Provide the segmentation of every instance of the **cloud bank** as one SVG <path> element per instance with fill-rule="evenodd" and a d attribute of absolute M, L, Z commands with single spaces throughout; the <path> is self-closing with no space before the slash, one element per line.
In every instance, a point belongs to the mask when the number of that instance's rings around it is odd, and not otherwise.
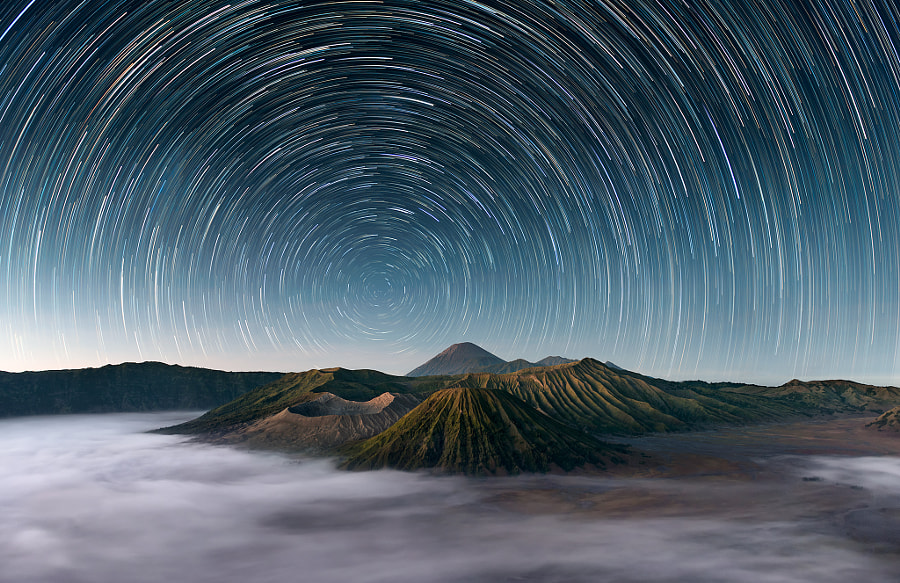
<path fill-rule="evenodd" d="M 606 517 L 588 513 L 525 512 L 496 502 L 499 490 L 533 487 L 534 480 L 483 481 L 392 472 L 350 473 L 336 471 L 328 461 L 307 461 L 187 442 L 179 437 L 143 434 L 144 430 L 181 421 L 184 414 L 143 414 L 14 419 L 0 422 L 0 581 L 22 583 L 52 581 L 77 583 L 186 581 L 202 583 L 298 581 L 321 582 L 603 581 L 632 582 L 843 582 L 851 580 L 887 581 L 899 565 L 895 554 L 869 552 L 866 542 L 843 537 L 823 518 L 773 520 L 744 512 L 738 520 L 729 512 L 695 514 L 688 508 L 679 516 Z M 803 472 L 872 489 L 872 496 L 886 501 L 900 494 L 900 460 L 879 458 L 809 458 Z M 554 479 L 545 482 L 601 490 L 613 482 L 591 478 Z M 678 496 L 678 491 L 718 488 L 715 484 L 680 483 L 665 495 Z M 740 496 L 754 497 L 752 486 L 740 488 Z"/>

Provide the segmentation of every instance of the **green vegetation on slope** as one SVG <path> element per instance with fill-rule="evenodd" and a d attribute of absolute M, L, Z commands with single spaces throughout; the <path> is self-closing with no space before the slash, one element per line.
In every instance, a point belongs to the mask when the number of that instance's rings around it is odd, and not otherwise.
<path fill-rule="evenodd" d="M 295 406 L 313 398 L 318 393 L 328 392 L 348 400 L 365 401 L 387 392 L 406 394 L 429 394 L 454 382 L 461 377 L 433 377 L 411 378 L 395 376 L 371 370 L 351 370 L 339 368 L 333 368 L 288 374 L 269 384 L 251 391 L 228 403 L 210 411 L 198 418 L 179 425 L 159 430 L 165 433 L 196 433 L 219 432 L 236 425 L 248 423 L 273 415 L 288 407 Z"/>
<path fill-rule="evenodd" d="M 104 366 L 99 368 L 14 373 L 0 372 L 0 417 L 30 415 L 208 409 L 229 402 L 245 392 L 279 378 L 284 373 L 252 372 L 230 372 L 165 364 L 157 362 L 143 362 Z"/>
<path fill-rule="evenodd" d="M 544 471 L 553 466 L 568 469 L 589 462 L 601 465 L 622 452 L 586 434 L 638 434 L 689 430 L 707 427 L 749 423 L 798 415 L 883 409 L 900 403 L 900 388 L 873 387 L 847 381 L 793 382 L 781 387 L 762 387 L 725 383 L 673 382 L 612 368 L 592 359 L 576 362 L 528 369 L 509 374 L 474 373 L 451 376 L 399 377 L 368 370 L 323 369 L 287 375 L 187 423 L 162 431 L 176 433 L 204 433 L 215 436 L 240 436 L 250 431 L 260 443 L 278 443 L 289 449 L 304 446 L 305 434 L 321 434 L 323 421 L 301 423 L 287 415 L 273 417 L 326 391 L 352 401 L 366 401 L 386 392 L 431 397 L 386 430 L 363 442 L 346 446 L 347 468 L 393 467 L 403 469 L 436 468 L 442 471 L 470 473 L 513 473 L 523 471 Z M 342 430 L 328 443 L 357 438 Z M 360 425 L 360 419 L 344 419 L 349 428 Z"/>
<path fill-rule="evenodd" d="M 796 409 L 812 411 L 819 413 L 845 412 L 883 411 L 900 403 L 900 388 L 872 386 L 845 380 L 837 380 L 804 382 L 796 379 L 778 387 L 745 386 L 726 389 L 726 391 L 740 394 L 779 400 L 789 404 Z"/>
<path fill-rule="evenodd" d="M 528 368 L 532 368 L 540 365 L 521 359 L 517 359 L 515 360 L 490 366 L 477 371 L 471 371 L 474 372 L 480 372 L 496 374 L 508 374 L 515 373 Z"/>
<path fill-rule="evenodd" d="M 507 375 L 469 374 L 461 380 L 458 386 L 479 387 L 503 391 L 513 394 L 532 406 L 556 419 L 594 432 L 620 434 L 677 431 L 717 424 L 742 423 L 785 415 L 793 412 L 788 404 L 772 399 L 764 399 L 679 383 L 655 382 L 651 378 L 612 369 L 594 359 L 584 359 L 578 362 L 550 367 L 530 369 Z"/>
<path fill-rule="evenodd" d="M 473 373 L 452 376 L 400 377 L 370 370 L 324 369 L 286 375 L 196 419 L 166 431 L 186 433 L 214 432 L 261 419 L 309 399 L 312 393 L 328 392 L 353 401 L 365 401 L 385 392 L 418 394 L 424 397 L 438 390 L 453 387 L 483 388 L 501 391 L 514 395 L 540 411 L 565 424 L 594 433 L 631 435 L 653 432 L 681 431 L 719 425 L 740 424 L 791 416 L 862 410 L 883 410 L 900 402 L 900 389 L 889 387 L 873 387 L 847 381 L 828 381 L 817 383 L 792 382 L 780 387 L 763 387 L 724 383 L 674 382 L 611 368 L 591 358 L 576 362 L 546 367 L 531 368 L 508 374 Z"/>
<path fill-rule="evenodd" d="M 885 412 L 873 421 L 867 424 L 866 427 L 880 431 L 900 433 L 900 407 L 896 407 Z"/>
<path fill-rule="evenodd" d="M 521 472 L 546 472 L 556 467 L 567 471 L 588 463 L 603 466 L 609 463 L 624 463 L 629 457 L 625 447 L 606 444 L 582 432 L 567 426 L 541 413 L 517 398 L 501 391 L 473 388 L 452 388 L 438 391 L 387 430 L 372 438 L 343 448 L 342 453 L 347 456 L 344 466 L 349 469 L 372 469 L 386 467 L 406 470 L 432 468 L 446 472 L 472 474 L 515 474 Z"/>

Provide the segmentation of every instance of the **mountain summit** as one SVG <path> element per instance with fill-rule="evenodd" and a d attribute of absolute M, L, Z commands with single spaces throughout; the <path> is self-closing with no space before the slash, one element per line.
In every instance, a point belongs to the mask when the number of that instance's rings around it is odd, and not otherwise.
<path fill-rule="evenodd" d="M 471 342 L 464 342 L 451 346 L 436 356 L 407 374 L 410 377 L 475 373 L 509 374 L 528 368 L 551 366 L 574 362 L 573 360 L 557 356 L 549 356 L 535 363 L 520 358 L 509 362 L 503 360 Z"/>
<path fill-rule="evenodd" d="M 421 376 L 462 374 L 471 372 L 482 371 L 487 368 L 505 365 L 505 361 L 476 345 L 469 342 L 463 342 L 451 346 L 422 365 L 407 374 L 412 377 Z"/>

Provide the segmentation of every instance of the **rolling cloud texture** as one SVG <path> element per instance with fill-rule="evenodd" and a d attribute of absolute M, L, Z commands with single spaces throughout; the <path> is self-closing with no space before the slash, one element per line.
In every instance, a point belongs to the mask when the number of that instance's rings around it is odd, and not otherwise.
<path fill-rule="evenodd" d="M 647 487 L 643 483 L 585 478 L 523 478 L 490 482 L 390 472 L 352 473 L 335 471 L 328 461 L 305 461 L 186 442 L 183 438 L 139 433 L 186 418 L 179 414 L 121 415 L 7 419 L 0 423 L 0 467 L 0 581 L 22 583 L 53 581 L 104 583 L 176 581 L 217 582 L 308 580 L 322 582 L 598 581 L 645 582 L 796 582 L 843 583 L 850 580 L 884 581 L 897 571 L 896 555 L 871 553 L 838 531 L 827 513 L 818 514 L 801 505 L 796 513 L 803 518 L 754 514 L 752 502 L 769 494 L 758 486 L 663 481 L 653 483 L 661 497 L 724 496 L 732 501 L 712 513 L 696 513 L 688 507 L 676 513 L 608 518 L 589 514 L 517 511 L 496 502 L 497 492 L 562 484 L 569 488 Z M 863 488 L 863 494 L 897 503 L 900 463 L 896 458 L 819 458 L 805 460 L 801 471 Z"/>

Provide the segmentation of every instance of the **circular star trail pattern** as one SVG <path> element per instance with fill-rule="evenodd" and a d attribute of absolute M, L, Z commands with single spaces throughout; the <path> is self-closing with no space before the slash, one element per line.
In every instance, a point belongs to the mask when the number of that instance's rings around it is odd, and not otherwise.
<path fill-rule="evenodd" d="M 149 359 L 225 367 L 293 370 L 338 364 L 406 371 L 452 342 L 471 340 L 507 358 L 591 355 L 659 376 L 774 380 L 830 374 L 876 380 L 897 379 L 900 314 L 900 37 L 897 6 L 886 2 L 467 1 L 181 2 L 10 0 L 0 10 L 0 365 L 9 370 Z"/>

